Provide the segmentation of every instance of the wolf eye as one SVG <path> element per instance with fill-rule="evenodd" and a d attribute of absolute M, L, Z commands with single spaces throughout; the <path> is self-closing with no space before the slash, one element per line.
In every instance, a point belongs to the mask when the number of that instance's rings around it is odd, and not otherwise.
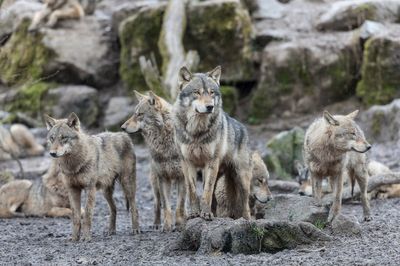
<path fill-rule="evenodd" d="M 263 179 L 259 178 L 258 179 L 257 178 L 258 182 L 263 183 Z"/>
<path fill-rule="evenodd" d="M 139 113 L 138 112 L 137 117 L 142 117 L 143 115 L 143 113 Z"/>
<path fill-rule="evenodd" d="M 49 140 L 51 141 L 49 142 L 54 142 L 54 136 L 50 136 Z"/>
<path fill-rule="evenodd" d="M 200 95 L 200 91 L 194 91 L 195 96 L 196 95 Z"/>
<path fill-rule="evenodd" d="M 211 90 L 210 93 L 210 95 L 214 95 L 215 91 L 213 90 Z"/>

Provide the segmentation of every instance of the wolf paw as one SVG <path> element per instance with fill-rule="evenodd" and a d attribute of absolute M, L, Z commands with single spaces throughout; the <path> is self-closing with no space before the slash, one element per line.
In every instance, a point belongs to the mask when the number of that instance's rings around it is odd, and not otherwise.
<path fill-rule="evenodd" d="M 162 224 L 152 224 L 154 225 L 150 226 L 150 229 L 155 230 L 160 230 L 162 228 L 161 225 Z"/>
<path fill-rule="evenodd" d="M 364 221 L 368 222 L 373 220 L 374 219 L 370 216 L 365 216 L 364 219 Z"/>
<path fill-rule="evenodd" d="M 193 219 L 201 216 L 200 215 L 198 212 L 192 212 L 194 213 L 190 213 L 187 218 L 187 220 Z"/>
<path fill-rule="evenodd" d="M 115 235 L 116 234 L 116 230 L 115 229 L 113 230 L 108 230 L 104 232 L 104 236 L 108 236 Z"/>
<path fill-rule="evenodd" d="M 82 239 L 84 242 L 89 242 L 93 239 L 92 238 L 90 234 L 86 235 L 84 235 Z"/>
<path fill-rule="evenodd" d="M 201 218 L 207 221 L 211 221 L 214 217 L 212 213 L 210 212 L 202 212 L 200 216 Z"/>
<path fill-rule="evenodd" d="M 74 242 L 78 242 L 80 239 L 80 237 L 78 236 L 73 236 L 69 238 L 68 241 Z"/>
<path fill-rule="evenodd" d="M 134 235 L 140 234 L 140 229 L 133 229 L 132 232 L 133 236 Z"/>
<path fill-rule="evenodd" d="M 165 224 L 162 229 L 163 232 L 171 232 L 172 230 L 172 226 L 169 224 Z"/>

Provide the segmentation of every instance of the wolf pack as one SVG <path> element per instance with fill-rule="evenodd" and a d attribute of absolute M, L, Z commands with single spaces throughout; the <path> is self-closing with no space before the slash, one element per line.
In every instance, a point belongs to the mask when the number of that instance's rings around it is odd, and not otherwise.
<path fill-rule="evenodd" d="M 52 163 L 40 182 L 18 180 L 7 183 L 0 188 L 0 218 L 35 216 L 70 217 L 72 222 L 72 241 L 90 241 L 93 213 L 97 191 L 102 191 L 110 210 L 108 232 L 111 236 L 116 233 L 117 208 L 113 196 L 116 181 L 120 183 L 131 219 L 133 234 L 140 233 L 139 216 L 136 200 L 136 163 L 135 148 L 128 133 L 140 132 L 150 150 L 151 166 L 149 179 L 154 193 L 154 220 L 153 227 L 167 232 L 182 229 L 188 219 L 199 217 L 208 221 L 216 217 L 223 217 L 251 219 L 258 217 L 258 210 L 273 197 L 268 186 L 269 173 L 261 155 L 249 148 L 249 136 L 245 126 L 224 112 L 220 88 L 221 66 L 205 73 L 192 73 L 185 66 L 179 70 L 179 93 L 173 105 L 150 90 L 146 95 L 135 91 L 137 103 L 131 117 L 121 126 L 122 132 L 105 132 L 95 135 L 89 135 L 82 128 L 79 117 L 73 112 L 66 118 L 54 118 L 45 114 L 44 119 L 48 131 L 47 140 Z M 313 122 L 306 131 L 304 146 L 304 165 L 298 167 L 302 182 L 310 186 L 302 192 L 312 194 L 317 205 L 322 204 L 323 194 L 322 184 L 324 180 L 329 180 L 334 200 L 329 212 L 328 222 L 332 222 L 340 213 L 344 181 L 359 184 L 364 221 L 372 220 L 367 190 L 369 176 L 373 173 L 391 171 L 378 163 L 368 162 L 366 153 L 371 147 L 355 120 L 358 110 L 346 115 L 333 115 L 325 110 L 322 116 Z M 28 130 L 22 126 L 2 131 L 3 148 L 16 151 L 10 154 L 17 154 L 26 151 L 31 155 L 44 153 L 44 148 L 37 144 Z M 36 15 L 31 26 L 32 30 L 47 17 L 49 26 L 53 26 L 62 15 L 82 15 L 77 2 L 69 0 L 62 2 L 72 4 L 56 15 L 49 6 L 59 1 L 46 0 L 46 11 Z M 177 190 L 177 201 L 174 218 L 172 208 L 172 190 L 175 186 Z M 86 191 L 86 204 L 81 203 L 82 191 Z"/>

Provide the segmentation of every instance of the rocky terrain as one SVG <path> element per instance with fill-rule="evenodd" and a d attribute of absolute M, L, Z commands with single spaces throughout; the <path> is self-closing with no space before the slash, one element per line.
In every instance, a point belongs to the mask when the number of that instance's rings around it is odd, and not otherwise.
<path fill-rule="evenodd" d="M 185 51 L 194 51 L 200 59 L 192 71 L 207 71 L 218 65 L 222 65 L 221 87 L 225 110 L 246 124 L 250 133 L 251 147 L 260 151 L 271 173 L 273 189 L 281 181 L 291 181 L 291 192 L 297 194 L 295 160 L 302 161 L 302 145 L 306 127 L 326 109 L 333 113 L 345 114 L 358 109 L 362 111 L 357 119 L 373 146 L 368 158 L 384 163 L 394 171 L 399 171 L 400 93 L 400 0 L 208 0 L 204 1 L 189 1 L 185 8 L 186 22 L 181 41 Z M 15 122 L 25 123 L 41 143 L 45 143 L 46 131 L 43 127 L 42 114 L 49 113 L 56 117 L 66 116 L 72 111 L 77 113 L 88 131 L 117 130 L 134 109 L 133 90 L 148 91 L 150 82 L 145 78 L 141 58 L 152 62 L 157 79 L 164 80 L 169 59 L 160 41 L 168 1 L 146 0 L 98 0 L 95 13 L 77 21 L 62 21 L 53 29 L 44 27 L 34 33 L 27 31 L 33 14 L 44 6 L 38 0 L 0 0 L 0 124 L 6 127 Z M 282 190 L 274 189 L 275 201 L 270 202 L 265 220 L 258 221 L 256 225 L 268 228 L 271 220 L 310 221 L 313 229 L 332 238 L 324 241 L 297 241 L 294 246 L 287 245 L 272 252 L 266 248 L 277 242 L 282 235 L 268 242 L 264 230 L 254 229 L 256 239 L 266 242 L 259 254 L 237 254 L 231 244 L 219 250 L 221 243 L 233 243 L 231 239 L 210 237 L 219 223 L 204 225 L 203 239 L 209 239 L 214 246 L 206 252 L 172 248 L 182 241 L 182 234 L 175 232 L 167 234 L 151 230 L 153 198 L 149 181 L 149 154 L 140 137 L 135 136 L 138 176 L 137 202 L 143 234 L 135 236 L 130 235 L 130 226 L 121 191 L 117 188 L 116 198 L 118 210 L 117 235 L 109 237 L 103 236 L 108 219 L 108 209 L 102 195 L 97 196 L 93 227 L 93 242 L 75 244 L 68 241 L 71 225 L 69 219 L 27 218 L 1 220 L 0 261 L 9 264 L 73 264 L 208 265 L 257 264 L 288 265 L 397 265 L 399 260 L 399 238 L 397 221 L 400 217 L 399 199 L 371 200 L 373 222 L 361 222 L 361 206 L 356 202 L 343 206 L 345 219 L 326 227 L 320 220 L 326 213 L 326 208 L 310 208 L 312 202 L 293 194 L 277 196 Z M 46 156 L 20 159 L 27 179 L 38 179 L 48 169 L 51 158 Z M 0 177 L 12 175 L 20 179 L 19 167 L 15 161 L 0 162 Z M 171 100 L 171 92 L 162 86 L 156 88 L 156 93 Z M 237 231 L 230 221 L 221 221 L 230 228 L 221 235 L 231 236 Z M 286 214 L 293 205 L 301 215 Z M 188 226 L 187 235 L 193 233 Z"/>

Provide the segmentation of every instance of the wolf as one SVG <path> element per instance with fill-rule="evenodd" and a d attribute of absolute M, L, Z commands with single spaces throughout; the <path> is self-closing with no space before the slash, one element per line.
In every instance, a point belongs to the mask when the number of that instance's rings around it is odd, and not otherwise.
<path fill-rule="evenodd" d="M 47 115 L 44 116 L 48 132 L 47 140 L 48 139 L 50 150 L 50 154 L 59 166 L 63 182 L 67 190 L 72 211 L 72 241 L 76 241 L 80 240 L 81 222 L 80 210 L 81 206 L 81 195 L 82 189 L 86 189 L 87 199 L 83 223 L 83 240 L 89 241 L 91 238 L 91 229 L 92 217 L 95 201 L 96 189 L 102 189 L 110 209 L 110 216 L 108 234 L 115 234 L 116 226 L 116 207 L 113 198 L 114 185 L 116 180 L 119 180 L 128 203 L 130 207 L 131 218 L 133 233 L 139 233 L 138 213 L 135 200 L 136 186 L 136 160 L 133 145 L 129 136 L 125 133 L 101 133 L 97 135 L 88 135 L 81 130 L 79 117 L 74 113 L 71 113 L 67 119 L 55 119 Z"/>
<path fill-rule="evenodd" d="M 358 110 L 346 115 L 331 115 L 328 111 L 324 111 L 323 116 L 312 123 L 305 133 L 304 152 L 305 164 L 309 168 L 312 184 L 313 196 L 320 205 L 322 197 L 322 181 L 324 177 L 328 177 L 332 179 L 334 190 L 334 200 L 329 213 L 328 222 L 330 222 L 339 214 L 341 207 L 343 184 L 346 175 L 357 181 L 360 187 L 365 222 L 371 220 L 369 202 L 367 196 L 367 191 L 368 175 L 365 152 L 370 151 L 371 146 L 365 139 L 363 132 L 353 119 L 358 115 Z"/>
<path fill-rule="evenodd" d="M 272 194 L 269 189 L 268 183 L 269 177 L 269 173 L 267 167 L 261 157 L 259 153 L 255 151 L 252 153 L 251 160 L 251 170 L 252 174 L 250 184 L 249 205 L 252 217 L 259 218 L 263 218 L 263 205 L 272 199 Z M 230 189 L 234 186 L 232 180 L 227 180 L 223 174 L 221 177 L 219 177 L 215 186 L 215 190 L 214 194 L 215 200 L 213 211 L 214 215 L 218 217 L 232 217 L 234 211 L 228 203 L 232 200 L 228 198 L 227 199 L 227 195 L 231 195 L 234 193 L 227 193 L 226 190 Z"/>
<path fill-rule="evenodd" d="M 46 24 L 47 27 L 53 28 L 59 20 L 64 19 L 81 19 L 85 14 L 90 14 L 94 12 L 95 7 L 95 0 L 86 0 L 84 7 L 78 0 L 44 0 L 44 5 L 43 9 L 39 11 L 35 14 L 33 18 L 30 26 L 28 30 L 33 31 L 37 30 L 39 26 L 42 22 L 47 21 Z"/>
<path fill-rule="evenodd" d="M 182 67 L 179 72 L 179 93 L 173 108 L 173 117 L 175 132 L 175 137 L 181 157 L 181 162 L 190 203 L 190 218 L 199 216 L 206 220 L 211 220 L 213 216 L 212 209 L 212 198 L 217 177 L 224 173 L 226 180 L 232 180 L 233 184 L 232 189 L 228 190 L 231 205 L 230 209 L 235 209 L 234 218 L 241 218 L 250 219 L 249 201 L 251 173 L 251 160 L 248 145 L 248 134 L 246 128 L 240 123 L 223 112 L 220 86 L 221 66 L 209 72 L 192 74 L 186 67 Z M 196 178 L 198 169 L 202 172 L 203 180 L 203 193 L 200 202 L 196 192 Z"/>
<path fill-rule="evenodd" d="M 148 96 L 135 91 L 135 95 L 138 100 L 134 113 L 121 127 L 125 132 L 132 133 L 140 131 L 144 139 L 150 150 L 151 158 L 151 168 L 150 179 L 152 184 L 154 195 L 154 210 L 155 216 L 154 225 L 157 229 L 160 225 L 161 206 L 164 215 L 163 226 L 163 231 L 171 231 L 172 227 L 172 214 L 170 201 L 171 195 L 171 185 L 174 181 L 178 189 L 178 196 L 175 220 L 176 226 L 179 230 L 186 220 L 185 215 L 185 206 L 186 192 L 184 176 L 182 170 L 177 146 L 175 142 L 173 122 L 172 121 L 172 106 L 162 98 L 150 91 Z"/>
<path fill-rule="evenodd" d="M 7 160 L 13 157 L 20 158 L 18 157 L 37 156 L 42 155 L 45 151 L 44 147 L 37 142 L 32 134 L 27 127 L 21 124 L 14 124 L 8 129 L 5 127 L 0 125 L 0 160 Z"/>
<path fill-rule="evenodd" d="M 68 194 L 62 181 L 58 167 L 54 161 L 45 175 L 43 175 L 41 180 L 36 182 L 29 180 L 15 180 L 3 185 L 0 189 L 0 218 L 8 218 L 32 216 L 36 216 L 41 217 L 45 216 L 54 217 L 71 217 L 72 213 L 68 199 Z"/>

